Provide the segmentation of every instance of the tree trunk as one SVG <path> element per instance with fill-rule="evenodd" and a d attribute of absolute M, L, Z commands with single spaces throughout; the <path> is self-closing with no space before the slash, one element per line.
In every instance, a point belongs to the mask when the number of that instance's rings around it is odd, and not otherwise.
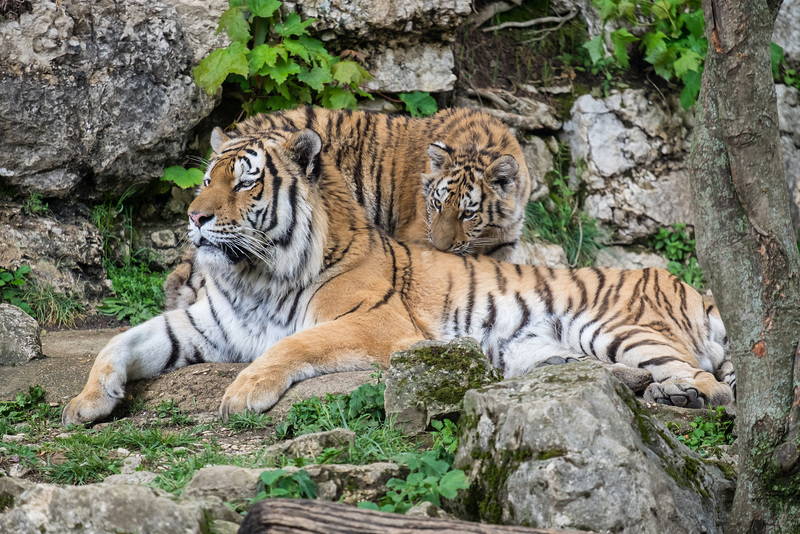
<path fill-rule="evenodd" d="M 800 532 L 800 463 L 798 459 L 798 424 L 800 420 L 800 372 L 797 353 L 800 329 L 800 260 L 790 220 L 789 205 L 778 126 L 776 97 L 772 78 L 769 47 L 780 0 L 703 0 L 708 48 L 697 111 L 690 170 L 699 259 L 711 280 L 711 286 L 727 329 L 737 381 L 739 476 L 730 526 L 731 533 Z"/>

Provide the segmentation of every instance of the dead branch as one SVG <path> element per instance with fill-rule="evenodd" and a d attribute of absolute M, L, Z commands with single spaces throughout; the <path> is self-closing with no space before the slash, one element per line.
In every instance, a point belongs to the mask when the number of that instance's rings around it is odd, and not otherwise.
<path fill-rule="evenodd" d="M 483 32 L 487 32 L 499 30 L 507 28 L 525 28 L 538 25 L 552 23 L 558 23 L 557 27 L 538 31 L 542 32 L 547 31 L 552 31 L 561 27 L 566 22 L 570 20 L 576 16 L 578 11 L 574 9 L 567 14 L 562 16 L 555 16 L 545 17 L 518 22 L 516 21 L 510 21 L 494 26 L 482 29 Z"/>
<path fill-rule="evenodd" d="M 497 14 L 508 11 L 521 4 L 522 0 L 511 0 L 511 3 L 500 1 L 485 6 L 480 10 L 475 17 L 470 19 L 470 27 L 474 29 L 480 26 L 484 23 L 489 20 Z"/>

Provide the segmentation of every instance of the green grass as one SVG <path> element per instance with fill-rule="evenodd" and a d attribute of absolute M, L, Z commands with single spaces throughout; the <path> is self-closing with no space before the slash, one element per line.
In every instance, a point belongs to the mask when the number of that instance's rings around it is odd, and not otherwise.
<path fill-rule="evenodd" d="M 721 456 L 722 452 L 721 446 L 732 444 L 735 438 L 734 433 L 734 420 L 727 415 L 724 407 L 710 408 L 707 416 L 697 416 L 690 424 L 691 430 L 681 432 L 676 422 L 668 425 L 678 436 L 678 440 L 681 441 L 693 450 L 697 451 L 702 456 Z"/>
<path fill-rule="evenodd" d="M 103 300 L 103 304 L 98 307 L 98 312 L 103 315 L 114 316 L 119 320 L 129 320 L 132 325 L 137 325 L 161 313 L 164 305 L 164 296 L 163 283 L 168 273 L 153 272 L 143 263 L 136 261 L 132 261 L 121 267 L 111 264 L 106 265 L 107 271 L 115 296 Z"/>

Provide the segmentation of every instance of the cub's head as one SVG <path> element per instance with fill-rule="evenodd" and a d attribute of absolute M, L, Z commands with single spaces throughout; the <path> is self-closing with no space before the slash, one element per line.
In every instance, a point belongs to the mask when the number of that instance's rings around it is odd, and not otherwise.
<path fill-rule="evenodd" d="M 520 166 L 513 156 L 490 151 L 482 151 L 471 148 L 451 148 L 441 142 L 429 145 L 430 166 L 431 172 L 422 176 L 428 220 L 428 233 L 431 244 L 437 249 L 458 254 L 491 253 L 498 245 L 518 237 L 524 215 L 524 203 L 517 198 Z"/>
<path fill-rule="evenodd" d="M 246 261 L 253 263 L 262 262 L 269 266 L 273 265 L 277 248 L 301 247 L 308 231 L 309 207 L 306 201 L 317 179 L 320 167 L 321 138 L 311 130 L 295 132 L 272 131 L 253 136 L 229 138 L 218 128 L 212 133 L 211 146 L 216 155 L 208 164 L 201 191 L 189 207 L 189 237 L 198 248 L 197 260 L 206 266 L 224 268 Z"/>

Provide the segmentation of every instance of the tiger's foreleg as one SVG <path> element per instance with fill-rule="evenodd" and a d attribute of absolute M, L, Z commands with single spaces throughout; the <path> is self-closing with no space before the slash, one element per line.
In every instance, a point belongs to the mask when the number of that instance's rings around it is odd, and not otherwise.
<path fill-rule="evenodd" d="M 373 364 L 379 364 L 383 368 L 388 368 L 391 352 L 406 349 L 423 337 L 408 320 L 390 313 L 367 313 L 358 315 L 351 315 L 301 331 L 283 339 L 269 349 L 238 375 L 235 380 L 227 389 L 220 406 L 220 414 L 223 420 L 227 420 L 230 414 L 246 411 L 263 412 L 272 407 L 293 383 L 324 374 L 347 371 L 369 370 Z"/>
<path fill-rule="evenodd" d="M 127 380 L 152 377 L 188 364 L 206 360 L 208 350 L 195 329 L 195 335 L 187 335 L 184 323 L 189 320 L 185 309 L 165 313 L 114 337 L 99 353 L 94 363 L 83 391 L 69 403 L 63 412 L 62 421 L 63 425 L 78 424 L 98 420 L 110 414 L 124 396 Z M 184 332 L 180 337 L 176 335 L 177 330 Z"/>

